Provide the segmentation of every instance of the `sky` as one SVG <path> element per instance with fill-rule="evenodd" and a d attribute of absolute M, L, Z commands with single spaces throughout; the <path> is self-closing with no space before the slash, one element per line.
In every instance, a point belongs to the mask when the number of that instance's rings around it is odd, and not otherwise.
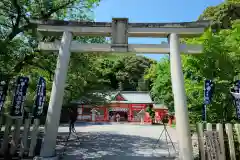
<path fill-rule="evenodd" d="M 129 18 L 129 22 L 141 22 L 145 23 L 150 22 L 154 23 L 167 22 L 181 22 L 196 21 L 201 13 L 209 6 L 214 6 L 224 1 L 225 0 L 101 0 L 100 5 L 94 9 L 94 13 L 95 21 L 102 22 L 111 22 L 113 17 L 118 18 Z M 129 38 L 129 44 L 159 44 L 163 41 L 167 41 L 165 39 L 155 38 Z M 158 60 L 162 57 L 162 55 L 156 54 L 146 54 L 145 56 L 153 59 Z"/>

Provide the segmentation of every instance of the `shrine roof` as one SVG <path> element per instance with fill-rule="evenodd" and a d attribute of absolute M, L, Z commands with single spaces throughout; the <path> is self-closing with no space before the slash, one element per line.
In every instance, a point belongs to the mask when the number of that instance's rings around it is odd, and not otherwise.
<path fill-rule="evenodd" d="M 108 96 L 110 97 L 106 97 L 112 102 L 110 103 L 132 103 L 141 104 L 139 103 L 148 104 L 152 104 L 153 102 L 152 100 L 149 92 L 141 91 L 118 91 L 116 92 L 112 92 L 112 95 Z M 121 95 L 125 100 L 126 101 L 118 101 L 113 99 L 111 99 L 117 95 Z"/>
<path fill-rule="evenodd" d="M 147 92 L 143 91 L 112 91 L 105 94 L 99 93 L 96 92 L 97 95 L 105 97 L 106 101 L 106 102 L 111 103 L 117 103 L 134 104 L 153 104 L 154 102 L 152 101 L 150 93 L 146 91 Z M 72 103 L 83 104 L 87 104 L 87 100 L 85 100 L 82 98 L 81 98 L 78 100 L 72 101 Z M 120 96 L 123 98 L 117 101 L 116 96 Z"/>

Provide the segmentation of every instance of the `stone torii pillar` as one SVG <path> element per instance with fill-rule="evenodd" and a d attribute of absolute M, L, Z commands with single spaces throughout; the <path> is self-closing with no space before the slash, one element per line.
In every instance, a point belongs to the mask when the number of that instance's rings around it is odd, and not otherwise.
<path fill-rule="evenodd" d="M 44 141 L 42 146 L 40 155 L 43 159 L 51 157 L 55 154 L 56 140 L 58 132 L 58 129 L 61 112 L 64 93 L 65 83 L 67 75 L 68 66 L 70 58 L 70 47 L 72 39 L 72 33 L 68 31 L 65 31 L 62 38 L 57 61 L 57 65 L 55 71 L 54 81 L 53 82 L 51 94 L 48 110 L 45 128 L 45 133 Z M 51 159 L 57 159 L 57 157 L 55 157 Z"/>
<path fill-rule="evenodd" d="M 183 75 L 182 68 L 180 53 L 180 44 L 179 37 L 176 33 L 172 33 L 169 35 L 170 53 L 170 65 L 171 71 L 172 89 L 174 97 L 175 116 L 176 118 L 176 127 L 178 136 L 179 146 L 180 160 L 192 160 L 192 145 L 190 137 L 190 130 L 189 125 L 178 125 L 181 124 L 189 124 L 188 111 L 187 109 L 186 96 L 184 84 L 184 79 Z"/>

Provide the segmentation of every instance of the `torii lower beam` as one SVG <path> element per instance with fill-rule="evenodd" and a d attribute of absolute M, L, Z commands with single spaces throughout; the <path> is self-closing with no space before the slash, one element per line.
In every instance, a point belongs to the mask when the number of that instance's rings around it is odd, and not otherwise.
<path fill-rule="evenodd" d="M 128 45 L 127 49 L 129 53 L 140 53 L 149 54 L 153 53 L 158 54 L 163 54 L 170 53 L 170 45 L 168 44 L 128 44 Z M 81 52 L 79 53 L 88 52 L 96 52 L 107 53 L 111 52 L 116 53 L 123 53 L 111 47 L 111 44 L 82 44 L 78 42 L 73 41 L 71 44 L 70 51 L 73 52 Z M 186 54 L 198 54 L 202 53 L 202 45 L 196 45 L 192 44 L 192 45 L 181 44 L 180 47 L 180 52 Z M 56 52 L 60 50 L 59 49 L 61 44 L 60 42 L 50 42 L 48 43 L 44 42 L 40 42 L 39 44 L 39 48 L 40 50 Z"/>

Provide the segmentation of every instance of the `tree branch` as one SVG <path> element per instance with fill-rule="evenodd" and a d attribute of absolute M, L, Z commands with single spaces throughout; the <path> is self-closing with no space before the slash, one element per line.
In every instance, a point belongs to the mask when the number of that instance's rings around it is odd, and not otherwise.
<path fill-rule="evenodd" d="M 24 67 L 27 63 L 28 61 L 28 63 L 33 60 L 34 56 L 35 55 L 27 55 L 27 57 L 26 55 L 22 61 L 21 61 L 16 65 L 15 66 L 12 71 L 14 73 L 19 73 Z"/>
<path fill-rule="evenodd" d="M 20 33 L 26 31 L 24 30 L 32 29 L 34 27 L 31 23 L 26 25 L 25 25 L 19 28 L 17 28 L 9 34 L 7 40 L 6 38 L 6 42 L 7 42 L 11 41 L 14 37 Z"/>
<path fill-rule="evenodd" d="M 5 23 L 1 23 L 0 21 L 0 25 L 11 28 L 12 26 Z"/>
<path fill-rule="evenodd" d="M 29 24 L 30 24 L 30 22 L 29 17 L 28 19 L 26 15 L 23 15 L 24 20 Z"/>
<path fill-rule="evenodd" d="M 18 0 L 11 0 L 13 4 L 16 9 L 17 13 L 17 16 L 15 24 L 13 28 L 13 29 L 18 27 L 19 26 L 22 14 L 21 13 L 21 8 L 18 3 Z"/>
<path fill-rule="evenodd" d="M 17 11 L 17 16 L 16 21 L 13 27 L 12 26 L 12 31 L 8 36 L 6 40 L 6 42 L 10 41 L 17 35 L 25 30 L 31 29 L 33 27 L 29 21 L 30 20 L 26 17 L 27 16 L 23 14 L 22 15 L 21 8 L 17 2 L 17 0 L 11 0 Z M 50 18 L 51 15 L 56 12 L 75 2 L 77 0 L 69 0 L 68 2 L 64 4 L 59 6 L 60 7 L 50 9 L 48 13 L 44 15 L 44 13 L 40 19 L 46 19 Z M 27 24 L 19 28 L 19 26 L 21 18 L 25 18 L 24 19 L 27 23 Z"/>
<path fill-rule="evenodd" d="M 5 6 L 0 6 L 0 9 L 5 12 L 11 12 L 9 13 L 14 14 L 16 13 L 12 11 L 11 8 L 9 8 Z"/>
<path fill-rule="evenodd" d="M 3 6 L 10 7 L 11 7 L 11 2 L 10 4 L 8 0 L 7 1 L 1 0 L 3 1 L 0 1 L 1 4 L 2 2 Z"/>
<path fill-rule="evenodd" d="M 51 17 L 52 14 L 60 10 L 65 8 L 69 5 L 75 2 L 77 0 L 69 0 L 68 2 L 64 4 L 59 6 L 60 7 L 50 9 L 48 12 L 48 13 L 42 15 L 43 20 L 44 19 L 47 19 Z"/>
<path fill-rule="evenodd" d="M 46 68 L 42 66 L 37 63 L 33 63 L 33 61 L 29 62 L 27 62 L 27 64 L 35 67 L 43 70 L 48 72 L 49 76 L 49 79 L 52 80 L 52 75 L 54 75 L 54 72 L 52 71 L 48 68 Z"/>
<path fill-rule="evenodd" d="M 15 24 L 13 24 L 12 31 L 7 37 L 5 41 L 6 42 L 8 42 L 12 40 L 15 36 L 21 32 L 21 28 L 20 30 L 19 26 L 22 15 L 21 8 L 18 3 L 18 0 L 11 0 L 12 3 L 16 9 L 17 13 L 17 17 L 15 21 Z"/>

